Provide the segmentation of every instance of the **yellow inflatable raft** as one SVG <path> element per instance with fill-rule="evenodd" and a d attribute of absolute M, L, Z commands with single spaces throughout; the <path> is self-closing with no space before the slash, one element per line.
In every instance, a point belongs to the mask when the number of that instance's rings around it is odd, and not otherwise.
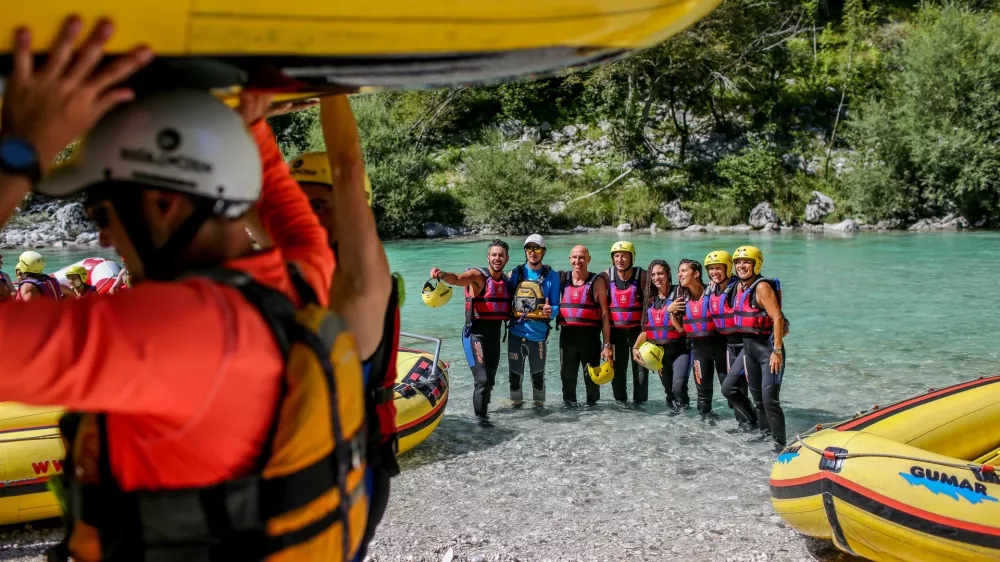
<path fill-rule="evenodd" d="M 879 561 L 1000 560 L 1000 409 L 1000 375 L 927 392 L 920 396 L 859 414 L 852 419 L 802 435 L 781 453 L 771 472 L 770 489 L 773 507 L 790 526 L 809 536 L 832 539 L 836 547 L 848 553 Z"/>
<path fill-rule="evenodd" d="M 399 434 L 398 453 L 402 454 L 424 441 L 435 429 L 439 424 L 448 400 L 449 384 L 447 365 L 440 361 L 440 339 L 402 333 L 400 337 L 407 337 L 436 343 L 435 353 L 430 353 L 408 348 L 400 347 L 397 355 L 397 376 L 395 389 L 394 402 L 397 411 L 396 424 Z M 431 368 L 436 362 L 437 368 Z"/>
<path fill-rule="evenodd" d="M 46 489 L 49 478 L 62 472 L 62 460 L 66 453 L 56 425 L 64 410 L 56 407 L 32 407 L 10 402 L 0 404 L 0 524 L 11 524 L 61 516 L 60 506 L 55 496 Z M 397 357 L 397 374 L 394 401 L 397 411 L 396 421 L 399 432 L 399 454 L 407 451 L 424 441 L 439 424 L 448 400 L 448 380 L 447 365 L 439 360 L 435 369 L 430 368 L 440 351 L 439 340 L 414 336 L 420 339 L 439 342 L 436 352 L 432 353 L 400 347 Z"/>
<path fill-rule="evenodd" d="M 0 0 L 0 54 L 10 53 L 14 29 L 25 24 L 32 28 L 38 50 L 48 47 L 65 16 L 76 12 L 88 22 L 103 16 L 113 18 L 118 28 L 108 48 L 118 54 L 141 42 L 149 44 L 160 57 L 212 62 L 178 69 L 184 77 L 210 87 L 249 85 L 295 91 L 361 86 L 400 87 L 478 81 L 556 71 L 571 66 L 597 62 L 658 43 L 690 25 L 710 12 L 721 0 L 509 0 L 490 2 L 384 0 L 378 3 L 341 0 L 286 2 L 255 0 L 212 0 L 129 2 L 122 0 L 51 0 L 37 5 L 13 0 Z M 9 56 L 0 60 L 0 73 L 9 70 Z"/>
<path fill-rule="evenodd" d="M 0 407 L 0 524 L 16 523 L 60 516 L 61 512 L 57 498 L 46 489 L 48 478 L 62 472 L 62 462 L 65 452 L 59 433 L 57 424 L 62 412 L 61 408 L 49 407 L 30 407 L 13 403 L 3 403 Z"/>

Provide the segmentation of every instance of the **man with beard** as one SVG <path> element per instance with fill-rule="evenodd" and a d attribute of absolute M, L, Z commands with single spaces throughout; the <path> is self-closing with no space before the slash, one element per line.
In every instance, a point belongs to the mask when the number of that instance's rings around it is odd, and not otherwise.
<path fill-rule="evenodd" d="M 511 294 L 508 277 L 502 272 L 509 259 L 509 245 L 501 239 L 494 239 L 488 247 L 486 268 L 472 268 L 461 274 L 447 273 L 438 268 L 431 268 L 430 277 L 441 280 L 450 285 L 465 287 L 466 305 L 466 323 L 463 332 L 463 343 L 467 359 L 474 378 L 473 402 L 475 414 L 480 423 L 488 425 L 488 414 L 487 410 L 499 365 L 504 322 L 510 319 L 511 303 Z"/>
<path fill-rule="evenodd" d="M 531 378 L 534 402 L 537 407 L 544 406 L 545 396 L 544 371 L 547 354 L 547 338 L 550 331 L 550 319 L 559 315 L 560 285 L 559 276 L 542 263 L 546 250 L 545 238 L 537 234 L 532 234 L 525 240 L 524 247 L 526 262 L 512 270 L 510 277 L 514 293 L 512 301 L 513 315 L 508 341 L 511 399 L 515 408 L 521 407 L 523 399 L 523 382 L 526 362 Z"/>
<path fill-rule="evenodd" d="M 582 365 L 585 373 L 584 377 L 587 405 L 595 405 L 600 398 L 600 388 L 586 373 L 587 367 L 596 368 L 601 360 L 612 362 L 612 346 L 610 342 L 610 326 L 606 280 L 587 269 L 592 257 L 585 246 L 579 245 L 572 248 L 569 258 L 572 271 L 560 272 L 562 291 L 557 322 L 560 327 L 560 366 L 564 402 L 569 406 L 577 405 L 577 377 Z M 602 336 L 604 344 L 601 348 Z"/>
<path fill-rule="evenodd" d="M 610 334 L 616 360 L 614 364 L 615 374 L 612 384 L 614 398 L 621 403 L 627 401 L 626 372 L 631 361 L 633 378 L 633 401 L 638 404 L 646 402 L 648 398 L 648 369 L 632 359 L 632 348 L 642 330 L 642 324 L 644 296 L 641 289 L 647 285 L 648 273 L 635 265 L 636 249 L 630 241 L 618 241 L 611 248 L 612 267 L 602 275 L 609 286 Z"/>

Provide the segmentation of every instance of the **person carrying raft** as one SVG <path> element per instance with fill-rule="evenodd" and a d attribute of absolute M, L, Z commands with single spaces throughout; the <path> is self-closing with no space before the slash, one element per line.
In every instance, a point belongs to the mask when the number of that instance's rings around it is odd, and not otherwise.
<path fill-rule="evenodd" d="M 151 60 L 153 54 L 142 46 L 98 67 L 113 27 L 103 20 L 73 53 L 83 22 L 69 17 L 44 63 L 35 68 L 29 32 L 19 29 L 0 126 L 0 224 L 5 223 L 30 189 L 55 198 L 84 192 L 88 214 L 101 230 L 101 238 L 127 257 L 136 287 L 114 298 L 0 307 L 0 321 L 21 327 L 6 335 L 0 370 L 26 375 L 0 377 L 0 399 L 35 404 L 61 404 L 85 416 L 61 428 L 69 445 L 64 472 L 68 494 L 69 538 L 50 553 L 49 560 L 323 560 L 350 561 L 362 548 L 369 503 L 363 480 L 366 466 L 362 375 L 357 349 L 344 321 L 326 309 L 334 262 L 325 233 L 286 167 L 269 126 L 254 111 L 256 94 L 242 92 L 239 115 L 206 91 L 169 91 L 137 98 L 130 89 L 115 86 Z M 255 205 L 275 247 L 255 253 L 246 232 L 245 215 Z M 86 134 L 72 160 L 51 173 L 48 165 L 71 140 Z M 319 301 L 308 305 L 295 289 L 306 283 Z M 50 330 L 61 324 L 86 325 L 88 330 Z"/>

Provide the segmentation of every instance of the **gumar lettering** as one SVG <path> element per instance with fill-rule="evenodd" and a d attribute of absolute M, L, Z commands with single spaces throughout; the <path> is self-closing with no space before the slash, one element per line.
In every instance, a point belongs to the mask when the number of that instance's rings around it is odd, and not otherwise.
<path fill-rule="evenodd" d="M 950 475 L 942 471 L 912 465 L 908 473 L 900 472 L 899 474 L 913 486 L 922 486 L 936 494 L 944 495 L 956 500 L 962 497 L 974 505 L 987 501 L 998 502 L 997 498 L 991 497 L 987 492 L 987 486 L 978 482 L 971 482 L 967 479 L 962 479 L 954 474 Z"/>
<path fill-rule="evenodd" d="M 54 473 L 58 473 L 62 471 L 62 460 L 45 460 L 47 461 L 32 462 L 32 466 L 35 474 L 47 474 L 51 465 Z"/>

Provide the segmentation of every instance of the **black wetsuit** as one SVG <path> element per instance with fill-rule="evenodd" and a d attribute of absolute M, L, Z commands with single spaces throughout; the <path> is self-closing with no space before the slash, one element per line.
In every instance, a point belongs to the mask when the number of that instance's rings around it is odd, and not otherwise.
<path fill-rule="evenodd" d="M 627 385 L 627 376 L 629 363 L 632 367 L 633 383 L 633 401 L 637 403 L 645 403 L 648 399 L 649 370 L 634 360 L 632 356 L 632 349 L 642 330 L 642 311 L 634 327 L 615 327 L 614 322 L 616 304 L 611 293 L 612 282 L 618 291 L 626 291 L 633 280 L 636 284 L 635 302 L 643 303 L 642 286 L 642 269 L 634 266 L 632 276 L 629 281 L 622 281 L 616 268 L 611 268 L 611 272 L 607 279 L 609 290 L 609 305 L 612 310 L 612 324 L 610 332 L 610 338 L 613 346 L 614 368 L 614 377 L 611 382 L 614 397 L 616 401 L 624 402 L 628 400 Z"/>
<path fill-rule="evenodd" d="M 601 359 L 600 355 L 602 348 L 600 327 L 568 326 L 560 326 L 560 369 L 562 382 L 563 400 L 568 403 L 577 403 L 577 380 L 582 367 L 587 403 L 593 406 L 600 398 L 600 387 L 592 381 L 587 372 L 587 368 L 599 366 Z"/>
<path fill-rule="evenodd" d="M 463 343 L 468 363 L 472 372 L 474 384 L 473 399 L 474 410 L 477 417 L 486 418 L 491 397 L 501 356 L 501 346 L 504 328 L 503 321 L 474 319 L 471 323 L 463 339 Z"/>

